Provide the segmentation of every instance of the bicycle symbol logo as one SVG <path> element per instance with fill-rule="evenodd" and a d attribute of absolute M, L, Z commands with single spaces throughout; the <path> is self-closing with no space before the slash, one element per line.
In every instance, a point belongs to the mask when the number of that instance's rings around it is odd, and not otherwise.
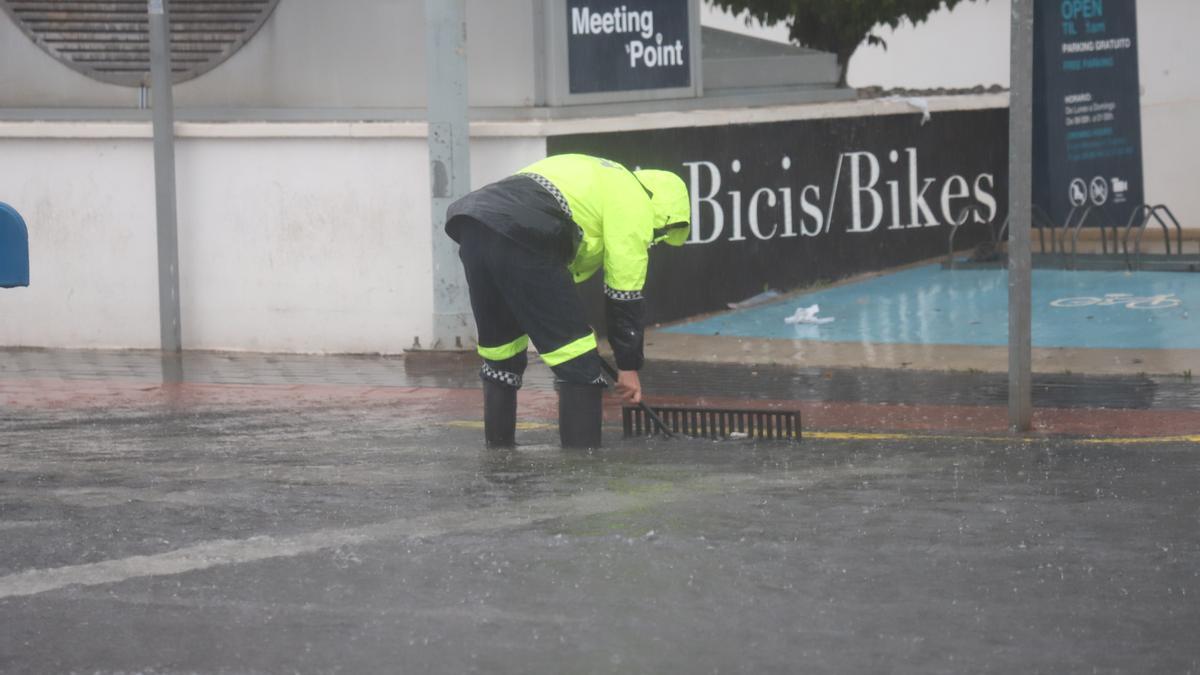
<path fill-rule="evenodd" d="M 1096 306 L 1115 306 L 1122 305 L 1128 309 L 1165 309 L 1179 306 L 1183 301 L 1171 293 L 1148 296 L 1136 296 L 1126 293 L 1109 293 L 1101 297 L 1088 296 L 1061 298 L 1050 302 L 1051 307 L 1070 308 Z"/>

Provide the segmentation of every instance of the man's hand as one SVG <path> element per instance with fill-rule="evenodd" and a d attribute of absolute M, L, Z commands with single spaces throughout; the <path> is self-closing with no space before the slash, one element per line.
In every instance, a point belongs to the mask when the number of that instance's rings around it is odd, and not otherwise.
<path fill-rule="evenodd" d="M 616 391 L 621 396 L 625 403 L 635 405 L 641 402 L 641 388 L 639 376 L 637 371 L 620 370 L 618 373 L 618 379 L 616 385 Z"/>

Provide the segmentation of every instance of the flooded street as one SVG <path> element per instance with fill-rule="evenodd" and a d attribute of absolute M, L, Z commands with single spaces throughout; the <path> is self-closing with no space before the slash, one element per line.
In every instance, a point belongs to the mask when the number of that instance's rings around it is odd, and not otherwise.
<path fill-rule="evenodd" d="M 127 401 L 122 407 L 6 408 L 0 428 L 0 672 L 174 673 L 315 672 L 1073 672 L 1077 671 L 1188 672 L 1200 668 L 1195 636 L 1200 619 L 1200 454 L 1190 438 L 1144 442 L 907 432 L 875 435 L 810 432 L 801 444 L 685 439 L 623 440 L 610 417 L 603 450 L 562 452 L 553 425 L 526 414 L 516 452 L 484 451 L 470 400 L 455 405 L 263 393 L 251 400 L 226 389 L 224 397 Z"/>

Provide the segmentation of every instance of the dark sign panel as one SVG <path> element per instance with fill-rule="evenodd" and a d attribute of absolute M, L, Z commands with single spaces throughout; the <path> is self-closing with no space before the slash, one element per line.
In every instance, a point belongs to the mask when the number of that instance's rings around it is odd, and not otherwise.
<path fill-rule="evenodd" d="M 784 290 L 944 255 L 951 221 L 968 218 L 955 241 L 968 245 L 982 240 L 1003 221 L 1007 196 L 1007 109 L 937 113 L 923 126 L 920 115 L 893 115 L 552 137 L 547 140 L 550 153 L 582 152 L 614 159 L 631 168 L 661 168 L 676 171 L 690 186 L 694 225 L 690 242 L 680 249 L 657 245 L 652 251 L 647 290 L 649 320 L 662 322 L 720 309 L 770 288 Z"/>
<path fill-rule="evenodd" d="M 1133 208 L 1143 202 L 1138 62 L 1135 0 L 1037 0 L 1035 21 L 1034 146 L 1034 201 L 1058 224 L 1063 224 L 1074 207 L 1077 220 L 1089 204 L 1102 208 L 1112 220 L 1124 226 Z M 1088 225 L 1102 224 L 1102 218 L 1089 218 Z"/>
<path fill-rule="evenodd" d="M 571 94 L 685 87 L 690 86 L 689 0 L 567 0 L 567 24 L 569 72 L 569 90 Z"/>

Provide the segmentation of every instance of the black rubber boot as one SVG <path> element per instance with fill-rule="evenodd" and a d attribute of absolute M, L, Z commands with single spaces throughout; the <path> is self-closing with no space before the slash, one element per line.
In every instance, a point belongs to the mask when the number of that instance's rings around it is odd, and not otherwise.
<path fill-rule="evenodd" d="M 490 379 L 483 379 L 484 409 L 484 432 L 486 448 L 513 448 L 515 444 L 515 434 L 517 399 L 517 389 Z"/>
<path fill-rule="evenodd" d="M 601 447 L 602 401 L 603 385 L 579 384 L 561 382 L 557 385 L 559 401 L 559 426 L 561 446 L 565 449 L 592 449 Z"/>

